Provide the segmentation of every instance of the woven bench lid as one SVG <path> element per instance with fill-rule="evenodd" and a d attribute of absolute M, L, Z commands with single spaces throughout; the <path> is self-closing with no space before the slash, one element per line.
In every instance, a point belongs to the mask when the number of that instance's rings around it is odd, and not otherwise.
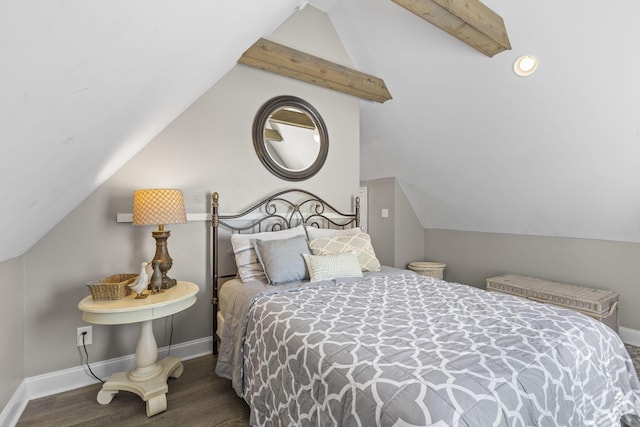
<path fill-rule="evenodd" d="M 612 306 L 616 305 L 619 297 L 617 292 L 546 280 L 533 277 L 510 274 L 487 278 L 487 288 L 499 287 L 508 293 L 515 294 L 584 311 L 596 313 L 605 313 L 610 311 Z"/>
<path fill-rule="evenodd" d="M 445 268 L 446 264 L 438 262 L 429 262 L 425 261 L 419 262 L 420 261 L 416 261 L 414 262 L 410 262 L 408 266 L 409 268 L 422 269 L 430 269 Z"/>

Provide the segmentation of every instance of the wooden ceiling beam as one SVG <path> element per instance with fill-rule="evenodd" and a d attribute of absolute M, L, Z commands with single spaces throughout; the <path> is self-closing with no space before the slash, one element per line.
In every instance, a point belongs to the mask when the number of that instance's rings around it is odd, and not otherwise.
<path fill-rule="evenodd" d="M 365 99 L 382 103 L 392 98 L 383 80 L 358 71 L 288 47 L 265 39 L 261 38 L 244 53 L 238 61 L 238 63 L 255 67 L 260 69 L 303 81 Z"/>
<path fill-rule="evenodd" d="M 510 50 L 511 47 L 503 19 L 492 10 L 478 0 L 392 0 L 392 1 L 457 38 L 486 55 L 490 57 L 505 50 Z"/>
<path fill-rule="evenodd" d="M 278 131 L 272 129 L 266 128 L 264 130 L 264 139 L 273 141 L 278 142 L 284 141 L 281 135 Z"/>
<path fill-rule="evenodd" d="M 316 126 L 309 116 L 302 112 L 293 111 L 285 109 L 279 109 L 268 118 L 269 122 L 281 123 L 287 125 L 308 129 L 315 130 Z"/>

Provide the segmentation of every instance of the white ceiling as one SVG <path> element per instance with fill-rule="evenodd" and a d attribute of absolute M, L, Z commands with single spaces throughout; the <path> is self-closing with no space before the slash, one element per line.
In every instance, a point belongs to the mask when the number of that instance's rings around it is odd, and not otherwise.
<path fill-rule="evenodd" d="M 486 4 L 504 18 L 513 48 L 490 59 L 388 0 L 312 0 L 310 4 L 327 11 L 357 69 L 383 78 L 395 99 L 382 104 L 361 102 L 361 178 L 397 177 L 425 227 L 579 237 L 640 242 L 640 82 L 638 78 L 640 33 L 640 1 L 624 0 L 606 4 L 577 0 L 556 1 L 486 0 Z M 244 50 L 260 37 L 267 37 L 303 0 L 248 0 L 241 2 L 131 0 L 61 0 L 39 1 L 6 0 L 0 3 L 0 134 L 2 161 L 0 185 L 3 237 L 0 243 L 0 261 L 22 254 L 232 67 Z M 516 56 L 533 53 L 541 60 L 538 71 L 530 78 L 516 77 L 510 69 Z"/>
<path fill-rule="evenodd" d="M 640 242 L 640 79 L 637 71 L 640 67 L 640 2 L 629 0 L 606 3 L 576 0 L 560 1 L 484 0 L 486 4 L 504 18 L 513 49 L 489 58 L 389 1 L 352 0 L 340 2 L 331 12 L 332 20 L 356 65 L 384 78 L 394 99 L 382 105 L 364 103 L 361 110 L 361 178 L 368 179 L 395 175 L 401 184 L 425 228 L 434 228 L 588 238 Z M 516 58 L 525 54 L 537 55 L 540 64 L 535 74 L 526 78 L 516 76 L 511 69 Z"/>
<path fill-rule="evenodd" d="M 2 55 L 0 70 L 0 134 L 2 161 L 0 176 L 0 211 L 4 228 L 0 242 L 0 261 L 23 253 L 236 64 L 239 55 L 259 38 L 270 33 L 295 11 L 301 0 L 259 0 L 216 2 L 208 0 L 173 1 L 169 0 L 51 0 L 45 1 L 3 0 L 0 4 L 0 51 Z"/>

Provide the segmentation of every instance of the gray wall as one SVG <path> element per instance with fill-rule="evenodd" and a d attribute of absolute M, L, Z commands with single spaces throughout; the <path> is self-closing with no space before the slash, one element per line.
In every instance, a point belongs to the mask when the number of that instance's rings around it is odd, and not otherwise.
<path fill-rule="evenodd" d="M 640 280 L 637 269 L 640 258 L 640 244 L 598 240 L 557 237 L 546 237 L 433 229 L 426 229 L 425 234 L 425 253 L 427 257 L 447 264 L 445 275 L 445 280 L 463 283 L 484 288 L 486 278 L 507 273 L 523 274 L 546 279 L 617 291 L 620 295 L 620 326 L 640 330 L 640 313 L 633 301 L 640 300 Z"/>
<path fill-rule="evenodd" d="M 368 206 L 367 212 L 368 216 L 368 232 L 371 237 L 373 246 L 377 257 L 383 265 L 395 266 L 395 230 L 394 219 L 395 215 L 394 202 L 394 192 L 395 190 L 393 178 L 382 178 L 368 181 L 362 181 L 360 185 L 367 188 Z M 389 218 L 381 218 L 381 209 L 389 209 Z"/>
<path fill-rule="evenodd" d="M 23 277 L 24 257 L 20 256 L 0 263 L 0 288 L 2 292 L 0 302 L 0 408 L 4 408 L 13 394 L 15 390 L 25 377 L 24 352 L 24 281 Z"/>
<path fill-rule="evenodd" d="M 210 213 L 210 191 L 220 192 L 221 213 L 239 212 L 266 195 L 285 188 L 298 187 L 312 191 L 331 202 L 338 209 L 349 210 L 359 187 L 359 99 L 245 66 L 238 65 L 164 130 L 120 170 L 57 225 L 26 254 L 25 297 L 25 377 L 77 366 L 81 361 L 75 341 L 76 328 L 85 325 L 76 304 L 89 293 L 83 283 L 116 273 L 137 272 L 140 261 L 152 259 L 155 246 L 151 233 L 153 227 L 135 227 L 127 223 L 116 223 L 116 214 L 131 212 L 133 190 L 141 188 L 174 187 L 183 189 L 188 213 Z M 252 122 L 259 107 L 271 97 L 285 94 L 298 96 L 310 102 L 321 114 L 328 128 L 330 144 L 328 158 L 322 171 L 307 181 L 292 183 L 276 178 L 263 167 L 254 152 L 251 136 Z M 175 264 L 168 274 L 172 277 L 195 282 L 201 289 L 195 306 L 175 316 L 173 340 L 174 344 L 212 335 L 210 296 L 210 222 L 192 222 L 166 226 L 171 232 L 168 246 Z M 295 14 L 267 38 L 351 66 L 350 61 L 326 14 L 308 6 L 303 12 Z M 133 353 L 138 334 L 138 325 L 100 326 L 93 325 L 93 343 L 89 348 L 91 360 L 98 361 Z M 159 347 L 168 345 L 168 318 L 153 322 Z M 2 313 L 2 320 L 7 322 L 12 318 Z"/>
<path fill-rule="evenodd" d="M 406 268 L 410 262 L 424 260 L 424 238 L 423 233 L 419 232 L 423 228 L 399 182 L 394 179 L 395 223 L 395 266 L 399 268 Z"/>
<path fill-rule="evenodd" d="M 424 259 L 424 231 L 406 197 L 403 190 L 394 177 L 363 181 L 360 186 L 367 187 L 368 203 L 368 231 L 371 236 L 376 255 L 382 264 L 399 268 L 405 268 L 409 262 Z M 388 209 L 389 216 L 385 218 L 381 215 L 383 209 Z"/>

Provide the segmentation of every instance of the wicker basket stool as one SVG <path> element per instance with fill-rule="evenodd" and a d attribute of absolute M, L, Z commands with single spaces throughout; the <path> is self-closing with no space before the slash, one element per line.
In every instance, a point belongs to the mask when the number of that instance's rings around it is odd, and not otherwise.
<path fill-rule="evenodd" d="M 417 261 L 409 263 L 408 268 L 409 269 L 419 274 L 426 276 L 432 277 L 443 280 L 443 274 L 446 264 L 437 262 L 422 262 Z"/>

